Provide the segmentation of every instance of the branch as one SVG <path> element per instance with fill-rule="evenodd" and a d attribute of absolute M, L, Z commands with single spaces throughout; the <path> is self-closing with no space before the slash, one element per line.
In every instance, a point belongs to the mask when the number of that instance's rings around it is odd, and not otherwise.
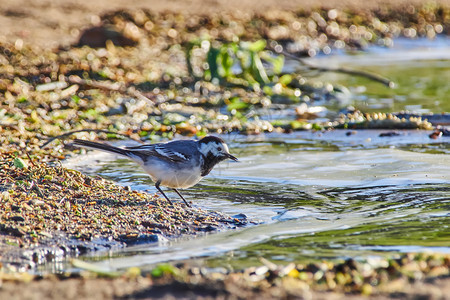
<path fill-rule="evenodd" d="M 320 67 L 307 62 L 303 59 L 289 53 L 285 51 L 281 51 L 283 55 L 299 62 L 307 67 L 312 70 L 316 70 L 320 72 L 334 72 L 347 74 L 352 75 L 361 76 L 380 83 L 390 88 L 395 88 L 395 83 L 387 78 L 383 77 L 380 75 L 364 71 L 358 70 L 342 67 L 335 68 L 331 67 Z"/>
<path fill-rule="evenodd" d="M 68 82 L 73 84 L 77 84 L 91 87 L 111 91 L 115 91 L 127 94 L 136 98 L 146 101 L 153 106 L 154 102 L 133 87 L 126 87 L 122 84 L 118 83 L 112 83 L 108 81 L 103 81 L 89 80 L 83 79 L 78 76 L 73 75 L 68 77 Z"/>

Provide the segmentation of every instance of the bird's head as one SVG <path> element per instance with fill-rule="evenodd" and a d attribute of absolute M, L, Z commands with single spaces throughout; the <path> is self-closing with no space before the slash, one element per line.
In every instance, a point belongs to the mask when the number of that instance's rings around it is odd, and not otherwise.
<path fill-rule="evenodd" d="M 218 162 L 222 161 L 226 159 L 231 159 L 238 162 L 238 159 L 229 153 L 228 147 L 224 141 L 220 138 L 213 136 L 207 136 L 198 141 L 199 145 L 199 151 L 206 157 L 212 158 Z"/>

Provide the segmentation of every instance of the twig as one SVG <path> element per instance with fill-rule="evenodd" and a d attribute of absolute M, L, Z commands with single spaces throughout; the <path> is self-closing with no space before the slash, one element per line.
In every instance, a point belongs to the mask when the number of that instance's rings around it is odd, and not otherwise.
<path fill-rule="evenodd" d="M 39 187 L 35 181 L 33 181 L 35 180 L 31 181 L 31 185 L 28 192 L 27 191 L 27 195 L 34 189 L 36 190 L 38 195 L 42 198 L 44 198 L 44 195 Z"/>
<path fill-rule="evenodd" d="M 143 100 L 148 102 L 152 105 L 156 105 L 155 104 L 152 100 L 145 96 L 139 91 L 135 89 L 135 88 L 131 86 L 132 87 L 127 88 L 127 93 L 131 95 L 132 96 L 136 97 L 138 99 Z"/>
<path fill-rule="evenodd" d="M 36 166 L 33 161 L 31 157 L 28 152 L 26 154 L 31 163 L 35 168 Z"/>
<path fill-rule="evenodd" d="M 124 86 L 118 83 L 113 83 L 106 81 L 101 81 L 89 80 L 83 79 L 78 76 L 74 75 L 72 75 L 68 77 L 68 81 L 73 84 L 77 84 L 91 87 L 106 90 L 124 92 L 126 90 Z"/>
<path fill-rule="evenodd" d="M 312 70 L 316 70 L 320 72 L 335 72 L 364 77 L 377 82 L 381 83 L 386 86 L 390 88 L 394 88 L 396 83 L 380 75 L 364 71 L 341 67 L 336 68 L 330 67 L 317 66 L 305 61 L 305 60 L 289 53 L 285 51 L 281 51 L 283 55 L 299 62 L 307 67 Z"/>
<path fill-rule="evenodd" d="M 0 123 L 0 127 L 7 127 L 14 130 L 20 131 L 20 130 L 16 125 L 8 124 Z"/>
<path fill-rule="evenodd" d="M 126 134 L 123 134 L 100 129 L 81 129 L 83 130 L 78 130 L 72 131 L 53 137 L 48 139 L 41 147 L 42 148 L 43 148 L 55 140 L 58 139 L 64 138 L 73 134 L 81 132 L 93 132 L 102 133 L 113 134 L 126 137 L 135 141 L 142 143 L 142 141 L 134 139 L 130 136 Z"/>
<path fill-rule="evenodd" d="M 66 197 L 64 196 L 59 202 L 59 204 L 61 204 L 66 201 Z"/>
<path fill-rule="evenodd" d="M 153 105 L 155 104 L 152 100 L 145 96 L 140 92 L 133 87 L 126 87 L 122 84 L 118 83 L 114 83 L 106 81 L 101 81 L 89 80 L 83 79 L 78 76 L 73 75 L 68 77 L 68 81 L 73 84 L 77 84 L 110 91 L 115 91 L 128 94 L 139 99 L 147 101 L 149 104 Z"/>

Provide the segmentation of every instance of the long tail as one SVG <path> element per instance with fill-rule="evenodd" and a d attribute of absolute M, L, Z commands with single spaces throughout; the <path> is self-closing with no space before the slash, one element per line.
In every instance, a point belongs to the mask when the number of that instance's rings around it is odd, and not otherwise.
<path fill-rule="evenodd" d="M 85 140 L 76 139 L 72 142 L 76 145 L 92 149 L 99 150 L 111 153 L 118 154 L 125 156 L 129 158 L 134 159 L 137 157 L 133 152 L 125 149 L 123 149 L 106 144 L 89 141 Z"/>

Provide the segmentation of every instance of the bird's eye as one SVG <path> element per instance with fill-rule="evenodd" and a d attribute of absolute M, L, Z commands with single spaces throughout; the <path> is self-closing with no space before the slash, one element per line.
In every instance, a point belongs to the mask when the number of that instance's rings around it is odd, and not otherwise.
<path fill-rule="evenodd" d="M 217 150 L 221 152 L 222 151 L 222 147 L 218 147 Z"/>

